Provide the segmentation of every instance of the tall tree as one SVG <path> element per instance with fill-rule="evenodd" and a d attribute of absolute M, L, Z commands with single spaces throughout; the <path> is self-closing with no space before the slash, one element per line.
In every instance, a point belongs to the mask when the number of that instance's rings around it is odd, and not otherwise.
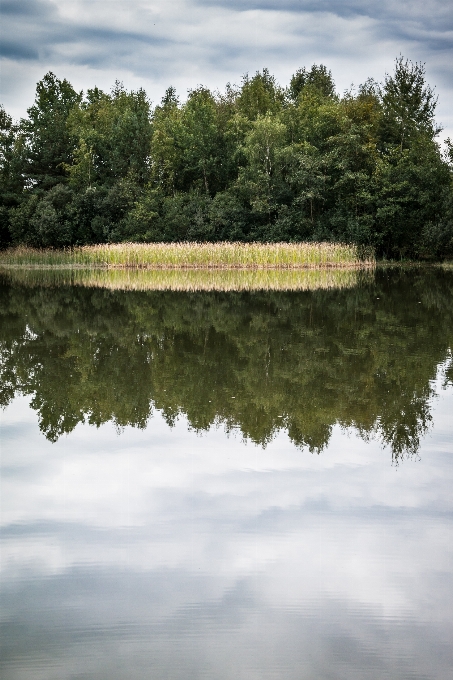
<path fill-rule="evenodd" d="M 67 127 L 68 117 L 73 107 L 80 103 L 83 94 L 76 92 L 72 86 L 66 79 L 60 80 L 50 71 L 38 83 L 36 89 L 35 104 L 28 109 L 28 118 L 21 121 L 21 126 L 25 136 L 26 144 L 26 151 L 23 172 L 31 186 L 46 190 L 57 184 L 65 181 L 67 177 L 65 167 L 71 162 L 75 144 Z"/>
<path fill-rule="evenodd" d="M 299 96 L 307 86 L 317 91 L 325 97 L 333 97 L 335 94 L 335 86 L 331 71 L 326 68 L 323 64 L 318 65 L 314 64 L 309 71 L 304 67 L 297 70 L 290 80 L 289 93 L 292 101 L 296 102 Z"/>
<path fill-rule="evenodd" d="M 259 116 L 253 123 L 252 127 L 245 139 L 243 150 L 247 163 L 240 171 L 238 181 L 238 189 L 247 199 L 254 213 L 269 223 L 274 215 L 285 189 L 284 175 L 286 163 L 286 145 L 287 131 L 286 127 L 277 117 L 268 113 L 263 116 Z"/>
<path fill-rule="evenodd" d="M 23 145 L 23 139 L 19 132 L 19 127 L 6 112 L 0 104 L 0 248 L 10 244 L 10 220 L 9 209 L 18 205 L 23 189 L 22 163 Z"/>
<path fill-rule="evenodd" d="M 174 87 L 170 86 L 162 99 L 161 104 L 154 109 L 152 120 L 152 136 L 150 150 L 150 177 L 152 186 L 166 195 L 173 195 L 176 190 L 177 175 L 181 164 L 181 146 L 179 142 L 182 126 L 181 119 L 182 115 L 178 97 Z"/>
<path fill-rule="evenodd" d="M 258 72 L 250 79 L 247 73 L 244 77 L 237 103 L 239 111 L 251 120 L 256 119 L 258 115 L 265 115 L 268 111 L 275 112 L 281 109 L 284 98 L 283 90 L 278 85 L 274 77 L 269 72 L 265 67 L 262 72 Z"/>
<path fill-rule="evenodd" d="M 220 142 L 217 124 L 216 107 L 214 98 L 208 89 L 201 87 L 190 92 L 188 100 L 183 109 L 183 158 L 183 166 L 181 177 L 185 189 L 198 189 L 209 195 L 215 193 L 219 186 L 219 173 L 221 165 L 221 157 Z"/>
<path fill-rule="evenodd" d="M 77 141 L 73 163 L 67 167 L 74 185 L 85 187 L 93 185 L 110 185 L 131 174 L 138 185 L 145 185 L 149 176 L 149 159 L 151 135 L 150 105 L 145 92 L 141 89 L 136 92 L 126 92 L 121 83 L 117 82 L 111 93 L 107 94 L 96 88 L 87 92 L 86 99 L 73 109 L 68 121 L 68 127 L 72 135 Z"/>
<path fill-rule="evenodd" d="M 421 133 L 433 138 L 442 130 L 435 124 L 434 117 L 437 101 L 434 91 L 425 81 L 425 65 L 419 62 L 414 63 L 400 56 L 395 60 L 395 70 L 393 75 L 387 74 L 381 91 L 384 114 L 384 137 L 391 138 L 399 145 L 401 150 L 409 147 L 414 137 Z"/>

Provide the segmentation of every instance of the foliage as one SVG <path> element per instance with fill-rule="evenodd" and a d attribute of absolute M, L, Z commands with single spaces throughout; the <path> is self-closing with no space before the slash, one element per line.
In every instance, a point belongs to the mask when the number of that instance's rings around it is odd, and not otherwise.
<path fill-rule="evenodd" d="M 70 83 L 65 78 L 62 82 L 50 71 L 44 77 L 42 81 L 37 84 L 35 102 L 28 110 L 28 118 L 21 121 L 19 134 L 23 135 L 24 143 L 23 165 L 22 170 L 27 185 L 36 189 L 47 190 L 62 182 L 66 175 L 65 166 L 70 163 L 76 142 L 67 124 L 69 116 L 73 109 L 79 106 L 83 96 L 75 92 Z"/>
<path fill-rule="evenodd" d="M 148 179 L 149 169 L 149 147 L 151 134 L 150 107 L 144 90 L 128 93 L 118 81 L 110 94 L 105 94 L 97 88 L 88 91 L 86 98 L 79 106 L 73 108 L 67 122 L 67 126 L 71 133 L 78 141 L 73 153 L 72 162 L 64 166 L 73 186 L 81 189 L 106 185 L 110 186 L 123 178 L 130 176 L 139 186 L 143 186 Z"/>
<path fill-rule="evenodd" d="M 437 101 L 433 89 L 425 83 L 425 66 L 419 62 L 414 64 L 400 56 L 395 62 L 395 72 L 392 76 L 386 75 L 385 82 L 382 91 L 382 100 L 384 115 L 383 123 L 388 129 L 388 134 L 393 135 L 401 150 L 409 147 L 412 138 L 423 132 L 431 136 L 441 130 L 435 127 L 434 116 Z"/>
<path fill-rule="evenodd" d="M 10 209 L 18 206 L 23 190 L 23 179 L 21 173 L 21 166 L 23 141 L 19 133 L 19 127 L 13 123 L 12 119 L 0 104 L 0 248 L 7 246 L 11 243 L 10 222 Z"/>
<path fill-rule="evenodd" d="M 293 101 L 297 101 L 300 95 L 306 95 L 306 88 L 312 88 L 317 90 L 326 97 L 334 97 L 335 93 L 335 87 L 331 72 L 323 65 L 313 65 L 309 72 L 306 68 L 298 69 L 291 79 L 289 89 L 289 94 Z"/>
<path fill-rule="evenodd" d="M 435 140 L 439 130 L 434 118 L 437 99 L 433 89 L 426 83 L 424 65 L 397 57 L 393 74 L 387 74 L 382 85 L 370 80 L 340 97 L 336 92 L 332 75 L 323 64 L 297 70 L 285 90 L 266 69 L 251 76 L 245 75 L 239 87 L 228 85 L 222 94 L 201 86 L 191 91 L 183 103 L 170 86 L 159 105 L 152 108 L 143 90 L 128 93 L 118 81 L 109 94 L 95 88 L 83 95 L 50 72 L 38 83 L 34 105 L 28 111 L 28 117 L 16 125 L 2 108 L 0 112 L 0 248 L 13 243 L 40 247 L 128 241 L 322 241 L 351 242 L 375 248 L 378 255 L 388 258 L 446 258 L 453 253 L 452 151 L 448 139 L 444 156 Z"/>

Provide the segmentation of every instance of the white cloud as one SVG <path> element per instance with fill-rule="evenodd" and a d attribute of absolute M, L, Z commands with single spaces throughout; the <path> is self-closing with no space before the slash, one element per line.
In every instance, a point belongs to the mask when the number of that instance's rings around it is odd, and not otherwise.
<path fill-rule="evenodd" d="M 371 76 L 379 80 L 393 67 L 393 60 L 400 52 L 412 59 L 426 61 L 429 81 L 438 87 L 440 97 L 439 118 L 450 130 L 453 124 L 450 106 L 453 89 L 453 78 L 447 65 L 452 58 L 453 24 L 448 2 L 443 0 L 371 3 L 365 0 L 310 2 L 304 1 L 242 0 L 223 2 L 201 2 L 186 0 L 112 2 L 112 0 L 5 0 L 2 4 L 2 32 L 1 93 L 3 105 L 15 116 L 24 115 L 26 107 L 31 104 L 36 80 L 49 70 L 70 79 L 78 90 L 96 85 L 108 89 L 118 77 L 128 88 L 145 87 L 153 101 L 159 101 L 169 83 L 175 85 L 182 94 L 199 84 L 221 89 L 227 81 L 239 82 L 244 72 L 252 72 L 265 66 L 285 85 L 296 68 L 316 62 L 326 63 L 332 70 L 340 91 Z"/>

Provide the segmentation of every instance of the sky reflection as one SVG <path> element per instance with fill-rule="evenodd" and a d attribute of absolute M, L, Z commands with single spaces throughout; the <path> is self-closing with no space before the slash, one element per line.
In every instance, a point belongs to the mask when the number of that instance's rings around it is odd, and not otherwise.
<path fill-rule="evenodd" d="M 392 466 L 390 454 L 376 441 L 365 442 L 353 431 L 334 426 L 328 446 L 320 455 L 296 448 L 283 431 L 265 448 L 242 440 L 241 435 L 213 427 L 201 436 L 190 429 L 182 416 L 171 429 L 157 412 L 143 431 L 127 426 L 120 435 L 109 422 L 96 429 L 83 423 L 51 445 L 38 430 L 37 416 L 24 397 L 18 397 L 2 412 L 2 661 L 4 679 L 139 678 L 448 678 L 452 662 L 452 490 L 453 388 L 441 389 L 441 377 L 433 387 L 438 396 L 432 399 L 433 428 L 422 440 L 419 455 Z"/>

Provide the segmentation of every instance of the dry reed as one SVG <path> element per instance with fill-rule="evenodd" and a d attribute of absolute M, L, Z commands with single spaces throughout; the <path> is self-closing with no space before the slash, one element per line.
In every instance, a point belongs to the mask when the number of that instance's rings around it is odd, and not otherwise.
<path fill-rule="evenodd" d="M 12 266 L 59 266 L 84 267 L 91 266 L 104 268 L 191 269 L 299 269 L 325 267 L 332 268 L 342 267 L 373 266 L 375 262 L 373 252 L 364 252 L 358 246 L 338 243 L 242 243 L 234 242 L 212 243 L 186 243 L 156 243 L 150 244 L 128 243 L 85 246 L 62 250 L 41 250 L 22 247 L 13 248 L 0 252 L 0 264 Z"/>

